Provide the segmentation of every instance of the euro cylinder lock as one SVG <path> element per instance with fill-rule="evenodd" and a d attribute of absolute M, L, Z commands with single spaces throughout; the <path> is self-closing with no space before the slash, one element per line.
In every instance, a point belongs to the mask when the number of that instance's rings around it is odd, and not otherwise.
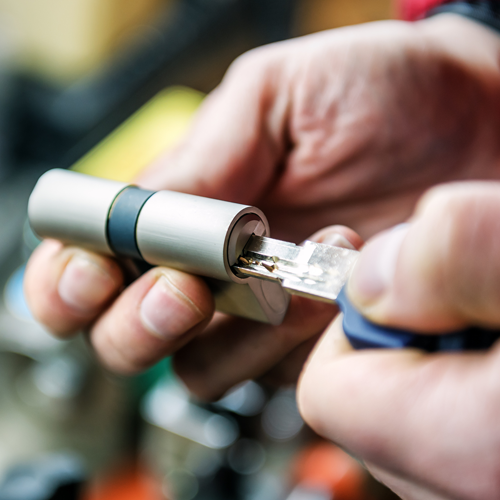
<path fill-rule="evenodd" d="M 42 238 L 52 238 L 110 256 L 140 260 L 154 266 L 164 266 L 205 277 L 213 291 L 218 311 L 272 324 L 281 324 L 287 309 L 290 297 L 278 283 L 255 278 L 238 276 L 232 269 L 252 235 L 269 237 L 270 231 L 266 217 L 258 208 L 171 191 L 149 191 L 124 183 L 89 176 L 66 170 L 56 169 L 47 172 L 39 180 L 29 200 L 28 214 L 32 230 Z"/>

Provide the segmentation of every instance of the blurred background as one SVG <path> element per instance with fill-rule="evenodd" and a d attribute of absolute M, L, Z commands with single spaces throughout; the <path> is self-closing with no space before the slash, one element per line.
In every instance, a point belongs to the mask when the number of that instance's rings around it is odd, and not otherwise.
<path fill-rule="evenodd" d="M 22 282 L 25 262 L 38 242 L 26 222 L 26 201 L 39 175 L 53 167 L 69 168 L 99 176 L 128 181 L 162 151 L 180 139 L 205 94 L 219 83 L 231 61 L 243 52 L 260 45 L 326 29 L 392 17 L 390 0 L 0 0 L 0 500 L 82 499 L 87 500 L 382 500 L 396 497 L 375 482 L 354 459 L 312 433 L 298 415 L 293 388 L 276 390 L 250 381 L 233 390 L 217 403 L 208 405 L 193 401 L 174 377 L 167 360 L 141 376 L 129 378 L 116 377 L 98 366 L 83 337 L 67 342 L 55 341 L 32 319 L 24 300 Z"/>

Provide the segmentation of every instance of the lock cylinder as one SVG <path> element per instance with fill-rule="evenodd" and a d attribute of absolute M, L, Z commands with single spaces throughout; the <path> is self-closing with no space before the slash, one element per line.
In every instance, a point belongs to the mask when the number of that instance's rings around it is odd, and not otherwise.
<path fill-rule="evenodd" d="M 231 269 L 251 235 L 269 236 L 269 225 L 265 216 L 260 210 L 254 207 L 170 191 L 153 192 L 123 183 L 98 178 L 60 169 L 54 169 L 44 174 L 39 180 L 30 198 L 28 211 L 31 228 L 42 238 L 48 237 L 110 255 L 141 259 L 152 265 L 169 267 L 210 278 L 240 283 L 246 280 L 235 275 Z"/>

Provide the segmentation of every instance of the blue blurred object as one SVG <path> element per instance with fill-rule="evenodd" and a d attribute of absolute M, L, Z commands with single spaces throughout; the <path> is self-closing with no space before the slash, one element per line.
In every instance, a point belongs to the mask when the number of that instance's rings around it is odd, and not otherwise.
<path fill-rule="evenodd" d="M 14 272 L 9 279 L 5 287 L 4 296 L 5 303 L 10 313 L 14 315 L 16 318 L 30 321 L 34 319 L 32 316 L 24 296 L 23 285 L 24 274 L 26 265 L 23 265 Z"/>

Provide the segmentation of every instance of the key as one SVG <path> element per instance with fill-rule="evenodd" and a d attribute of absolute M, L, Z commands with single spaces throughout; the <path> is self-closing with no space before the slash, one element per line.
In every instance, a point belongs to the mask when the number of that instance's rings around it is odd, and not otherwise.
<path fill-rule="evenodd" d="M 278 282 L 288 293 L 326 302 L 335 302 L 349 275 L 351 269 L 358 256 L 358 251 L 335 247 L 328 245 L 307 241 L 301 246 L 291 243 L 254 235 L 250 239 L 233 269 L 238 275 L 257 277 L 261 279 Z"/>
<path fill-rule="evenodd" d="M 254 235 L 250 238 L 233 270 L 243 276 L 250 276 L 281 283 L 282 287 L 289 293 L 327 302 L 336 302 L 343 313 L 343 329 L 352 346 L 357 349 L 380 348 L 396 348 L 415 347 L 429 352 L 444 351 L 479 350 L 487 349 L 493 345 L 500 336 L 500 332 L 474 328 L 452 333 L 436 335 L 421 334 L 385 327 L 372 323 L 362 316 L 350 302 L 344 289 L 351 270 L 359 255 L 358 251 L 334 247 L 309 241 L 300 246 L 290 243 Z"/>

